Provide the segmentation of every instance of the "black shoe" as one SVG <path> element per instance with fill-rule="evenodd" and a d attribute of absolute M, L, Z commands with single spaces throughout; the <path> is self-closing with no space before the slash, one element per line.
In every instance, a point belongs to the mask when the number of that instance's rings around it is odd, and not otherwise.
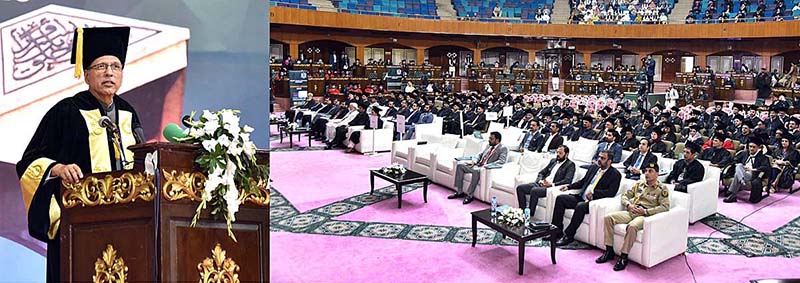
<path fill-rule="evenodd" d="M 466 196 L 462 203 L 465 205 L 471 203 L 474 199 L 474 197 L 470 196 Z"/>
<path fill-rule="evenodd" d="M 732 194 L 730 196 L 726 197 L 723 201 L 723 202 L 728 203 L 733 203 L 738 201 L 736 195 Z"/>
<path fill-rule="evenodd" d="M 732 193 L 726 189 L 723 193 L 724 197 L 729 197 Z"/>
<path fill-rule="evenodd" d="M 543 238 L 543 241 L 545 241 L 549 242 L 554 239 L 556 241 L 557 241 L 563 236 L 560 233 L 558 234 L 556 234 L 546 237 Z"/>
<path fill-rule="evenodd" d="M 625 257 L 620 257 L 620 258 L 614 266 L 613 269 L 615 271 L 620 271 L 625 269 L 628 264 L 628 259 Z"/>
<path fill-rule="evenodd" d="M 463 197 L 466 195 L 463 193 L 455 193 L 450 195 L 446 198 L 450 199 L 454 199 Z"/>
<path fill-rule="evenodd" d="M 564 236 L 556 242 L 556 246 L 564 246 L 568 245 L 574 241 L 574 238 L 566 236 Z"/>
<path fill-rule="evenodd" d="M 614 259 L 614 252 L 612 247 L 611 249 L 607 249 L 599 258 L 597 258 L 595 262 L 599 264 L 605 263 L 609 261 Z"/>

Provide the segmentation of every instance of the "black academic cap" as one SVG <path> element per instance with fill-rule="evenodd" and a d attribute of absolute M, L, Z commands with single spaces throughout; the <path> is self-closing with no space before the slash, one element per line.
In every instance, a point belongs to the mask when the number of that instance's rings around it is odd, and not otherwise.
<path fill-rule="evenodd" d="M 695 130 L 699 132 L 701 129 L 700 125 L 695 124 L 695 125 L 690 126 L 690 128 Z"/>
<path fill-rule="evenodd" d="M 738 104 L 734 104 L 733 109 L 743 110 L 741 109 L 743 109 L 742 105 Z"/>
<path fill-rule="evenodd" d="M 578 108 L 581 110 L 585 110 L 586 109 L 586 105 L 578 105 Z"/>
<path fill-rule="evenodd" d="M 761 136 L 763 135 L 755 135 L 757 136 L 753 136 L 748 139 L 748 143 L 753 143 L 759 146 L 763 145 L 765 143 L 765 139 Z"/>
<path fill-rule="evenodd" d="M 724 141 L 729 137 L 725 134 L 717 133 L 716 132 L 712 138 L 713 139 L 718 139 L 722 141 Z"/>
<path fill-rule="evenodd" d="M 701 145 L 695 142 L 688 142 L 685 144 L 685 148 L 689 149 L 692 153 L 699 153 L 702 149 Z"/>
<path fill-rule="evenodd" d="M 102 28 L 77 28 L 74 33 L 73 40 L 70 63 L 75 65 L 75 78 L 80 77 L 81 71 L 89 69 L 93 61 L 100 57 L 108 55 L 118 57 L 124 68 L 130 33 L 130 27 L 104 27 Z"/>
<path fill-rule="evenodd" d="M 654 106 L 660 110 L 664 110 L 665 108 L 665 106 L 659 103 L 658 103 Z"/>
<path fill-rule="evenodd" d="M 372 111 L 375 113 L 380 113 L 382 109 L 378 106 L 374 106 L 373 108 L 372 106 Z"/>
<path fill-rule="evenodd" d="M 741 121 L 744 121 L 744 116 L 739 114 L 735 115 L 734 115 L 733 119 L 735 120 L 737 119 Z"/>
<path fill-rule="evenodd" d="M 693 109 L 692 112 L 692 114 L 697 115 L 701 115 L 703 112 L 699 110 L 695 109 Z"/>
<path fill-rule="evenodd" d="M 792 116 L 789 120 L 791 122 L 796 122 L 794 123 L 800 126 L 800 119 L 799 119 L 796 117 Z"/>
<path fill-rule="evenodd" d="M 648 113 L 645 113 L 644 117 L 643 115 L 643 121 L 649 121 L 652 125 L 653 121 L 653 116 Z"/>
<path fill-rule="evenodd" d="M 591 121 L 592 123 L 594 119 L 590 116 L 589 115 L 585 115 L 581 117 L 581 120 L 588 121 L 591 123 Z"/>
<path fill-rule="evenodd" d="M 633 132 L 633 128 L 629 126 L 625 126 L 622 128 L 622 132 L 623 134 L 627 132 Z"/>
<path fill-rule="evenodd" d="M 754 129 L 754 123 L 751 121 L 744 121 L 742 125 L 752 129 L 753 127 Z"/>
<path fill-rule="evenodd" d="M 561 99 L 557 96 L 555 96 L 551 98 L 552 100 L 557 101 Z"/>
<path fill-rule="evenodd" d="M 528 114 L 534 114 L 534 113 L 533 109 L 529 108 L 528 108 L 524 110 L 525 112 L 523 113 Z"/>
<path fill-rule="evenodd" d="M 602 110 L 606 112 L 611 112 L 614 110 L 608 106 L 605 106 Z"/>
<path fill-rule="evenodd" d="M 715 106 L 723 106 L 724 103 L 719 101 L 717 101 L 713 104 L 715 104 Z"/>
<path fill-rule="evenodd" d="M 653 129 L 653 133 L 656 133 L 659 137 L 663 135 L 663 131 L 661 127 L 656 127 Z"/>
<path fill-rule="evenodd" d="M 598 115 L 604 118 L 606 118 L 610 115 L 609 114 L 603 111 L 601 111 L 597 114 L 600 114 Z"/>
<path fill-rule="evenodd" d="M 608 123 L 615 124 L 615 121 L 617 121 L 613 118 L 608 118 L 604 119 L 603 123 Z"/>
<path fill-rule="evenodd" d="M 687 125 L 693 123 L 697 123 L 699 120 L 696 118 L 690 118 L 685 121 L 686 126 Z"/>
<path fill-rule="evenodd" d="M 673 112 L 679 112 L 680 110 L 678 107 L 674 106 L 673 107 L 669 109 Z"/>

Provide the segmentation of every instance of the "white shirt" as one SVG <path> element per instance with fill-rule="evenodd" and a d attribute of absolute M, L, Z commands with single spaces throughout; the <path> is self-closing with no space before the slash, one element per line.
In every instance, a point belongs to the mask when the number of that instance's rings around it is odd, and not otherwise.
<path fill-rule="evenodd" d="M 545 142 L 543 148 L 542 146 L 542 151 L 545 152 L 547 151 L 552 140 L 557 134 L 557 133 L 555 134 L 550 134 Z"/>
<path fill-rule="evenodd" d="M 564 160 L 565 161 L 557 162 L 556 164 L 553 168 L 550 173 L 545 179 L 547 182 L 552 183 L 554 179 L 556 173 L 564 163 L 566 161 L 566 157 Z"/>

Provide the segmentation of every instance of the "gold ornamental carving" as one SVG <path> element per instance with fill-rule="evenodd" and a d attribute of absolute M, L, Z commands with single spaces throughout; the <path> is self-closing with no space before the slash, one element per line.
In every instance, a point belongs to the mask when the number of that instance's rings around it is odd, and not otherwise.
<path fill-rule="evenodd" d="M 98 283 L 123 283 L 127 282 L 127 275 L 128 269 L 122 257 L 117 257 L 117 252 L 111 244 L 108 244 L 105 251 L 102 252 L 102 257 L 97 259 L 95 263 L 95 274 L 92 278 L 93 282 Z"/>
<path fill-rule="evenodd" d="M 72 208 L 78 206 L 92 206 L 118 204 L 132 203 L 139 199 L 146 201 L 153 201 L 155 189 L 154 176 L 141 173 L 143 172 L 133 173 L 128 172 L 116 177 L 108 175 L 102 178 L 91 176 L 76 184 L 62 183 L 65 189 L 62 198 L 64 208 Z"/>
<path fill-rule="evenodd" d="M 197 172 L 182 172 L 162 170 L 165 182 L 162 188 L 162 193 L 165 199 L 170 201 L 174 201 L 182 199 L 187 199 L 198 202 L 202 201 L 202 196 L 207 178 L 203 173 Z M 268 206 L 270 197 L 266 178 L 261 178 L 255 184 L 258 189 L 257 192 L 241 192 L 239 200 L 243 203 L 249 202 L 261 206 Z"/>
<path fill-rule="evenodd" d="M 162 171 L 165 181 L 162 187 L 162 193 L 165 199 L 170 201 L 174 201 L 186 198 L 195 201 L 202 201 L 202 191 L 206 180 L 206 176 L 199 172 L 193 172 L 189 173 L 183 172 L 178 173 L 175 169 L 171 171 L 163 170 Z"/>
<path fill-rule="evenodd" d="M 217 282 L 234 283 L 238 283 L 240 282 L 238 273 L 240 268 L 233 259 L 226 257 L 226 251 L 222 249 L 220 244 L 218 242 L 212 252 L 212 258 L 205 258 L 202 262 L 198 264 L 198 269 L 200 272 L 200 283 Z"/>

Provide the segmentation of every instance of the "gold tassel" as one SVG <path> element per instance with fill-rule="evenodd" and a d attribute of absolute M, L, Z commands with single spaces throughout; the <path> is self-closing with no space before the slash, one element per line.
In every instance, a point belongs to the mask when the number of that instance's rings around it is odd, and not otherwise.
<path fill-rule="evenodd" d="M 82 69 L 83 53 L 83 28 L 76 28 L 77 35 L 77 39 L 75 54 L 75 61 L 74 78 L 80 78 Z"/>
<path fill-rule="evenodd" d="M 113 143 L 114 147 L 114 150 L 115 160 L 120 160 L 120 150 L 116 142 Z"/>

